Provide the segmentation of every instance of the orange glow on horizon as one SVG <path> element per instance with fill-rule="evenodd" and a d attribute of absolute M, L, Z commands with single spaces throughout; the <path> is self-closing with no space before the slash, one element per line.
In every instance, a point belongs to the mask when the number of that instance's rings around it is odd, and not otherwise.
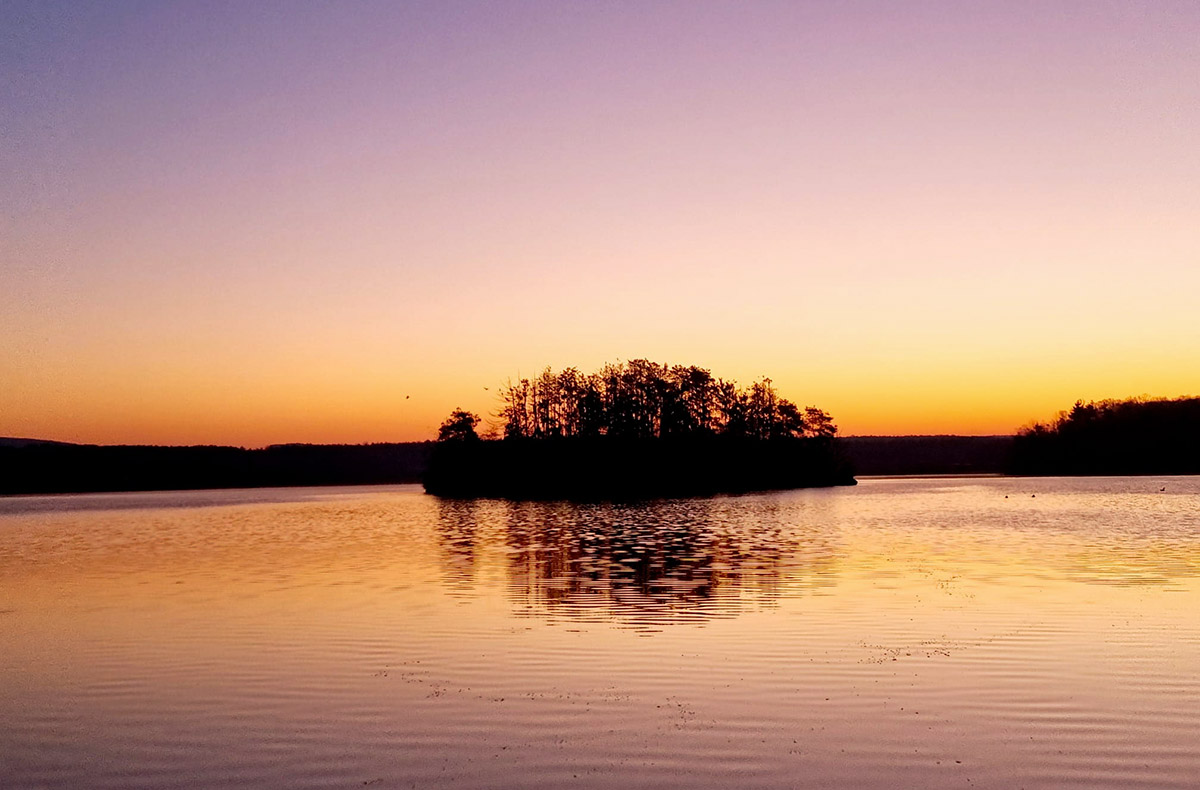
<path fill-rule="evenodd" d="M 0 435 L 94 443 L 236 444 L 429 440 L 452 407 L 492 413 L 496 385 L 547 366 L 593 370 L 605 362 L 635 358 L 700 366 L 744 384 L 767 375 L 786 398 L 830 411 L 844 434 L 1000 434 L 1051 416 L 1077 399 L 1200 394 L 1200 233 L 1200 163 L 1194 133 L 1200 125 L 1200 15 L 1195 4 L 1089 5 L 1062 15 L 942 3 L 891 11 L 776 3 L 746 15 L 731 6 L 689 16 L 656 4 L 590 9 L 478 7 L 468 14 L 401 4 L 347 14 L 329 6 L 278 16 L 235 5 L 200 13 L 182 4 L 139 16 L 92 9 L 0 11 L 18 44 L 1 54 L 9 178 L 0 205 Z"/>
<path fill-rule="evenodd" d="M 261 371 L 220 387 L 184 368 L 167 377 L 161 372 L 131 378 L 99 377 L 82 399 L 33 399 L 4 411 L 9 418 L 0 435 L 100 444 L 224 444 L 252 447 L 294 442 L 323 443 L 359 443 L 431 440 L 450 409 L 460 406 L 483 415 L 487 424 L 498 426 L 498 387 L 513 375 L 503 375 L 493 364 L 492 375 L 445 374 L 432 383 L 400 374 L 382 375 L 369 369 L 315 370 Z M 902 376 L 895 371 L 859 370 L 848 364 L 820 375 L 810 370 L 767 371 L 781 395 L 804 405 L 816 405 L 832 412 L 842 435 L 1009 434 L 1034 420 L 1046 421 L 1078 399 L 1095 400 L 1143 395 L 1188 396 L 1187 375 L 1145 375 L 1139 379 L 1158 386 L 1142 391 L 1106 386 L 1103 369 L 1055 380 L 1048 370 L 1024 379 L 1006 380 L 1006 373 L 919 369 Z M 725 376 L 747 384 L 758 375 Z M 534 375 L 541 367 L 528 366 L 519 373 Z M 713 365 L 714 375 L 722 375 L 722 368 Z"/>

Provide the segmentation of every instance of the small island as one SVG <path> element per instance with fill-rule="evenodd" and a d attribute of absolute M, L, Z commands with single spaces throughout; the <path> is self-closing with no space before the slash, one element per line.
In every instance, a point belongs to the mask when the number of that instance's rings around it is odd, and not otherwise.
<path fill-rule="evenodd" d="M 642 359 L 610 364 L 589 375 L 571 367 L 557 373 L 547 368 L 537 377 L 509 383 L 500 389 L 499 425 L 487 439 L 479 436 L 480 417 L 457 408 L 441 426 L 424 481 L 426 491 L 439 496 L 593 500 L 691 496 L 790 488 L 855 485 L 853 472 L 836 439 L 837 428 L 829 414 L 815 406 L 801 408 L 777 394 L 769 378 L 743 388 L 696 366 L 664 365 Z"/>

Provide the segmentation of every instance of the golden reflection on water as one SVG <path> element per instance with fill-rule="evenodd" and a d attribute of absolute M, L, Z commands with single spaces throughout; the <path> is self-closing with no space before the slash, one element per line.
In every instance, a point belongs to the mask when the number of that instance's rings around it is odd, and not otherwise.
<path fill-rule="evenodd" d="M 1189 787 L 1200 772 L 1200 617 L 1200 479 L 1113 478 L 1085 480 L 865 480 L 858 488 L 628 504 L 525 503 L 437 500 L 411 487 L 0 499 L 0 701 L 8 719 L 0 729 L 0 787 L 249 786 L 654 786 Z"/>

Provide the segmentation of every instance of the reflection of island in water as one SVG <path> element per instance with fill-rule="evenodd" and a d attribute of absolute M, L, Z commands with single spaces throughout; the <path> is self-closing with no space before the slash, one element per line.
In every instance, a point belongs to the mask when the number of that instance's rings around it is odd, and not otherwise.
<path fill-rule="evenodd" d="M 860 585 L 876 590 L 882 601 L 898 595 L 936 610 L 938 601 L 951 599 L 951 609 L 970 599 L 976 606 L 1028 583 L 1072 586 L 1081 594 L 1093 586 L 1146 586 L 1177 590 L 1194 585 L 1200 569 L 1200 478 L 1177 477 L 1148 482 L 1137 478 L 926 480 L 881 480 L 852 494 L 830 490 L 657 501 L 635 504 L 436 499 L 439 564 L 444 583 L 452 596 L 482 598 L 503 596 L 520 615 L 567 623 L 610 622 L 624 627 L 647 628 L 733 617 L 774 608 L 780 601 Z"/>
<path fill-rule="evenodd" d="M 504 586 L 520 614 L 585 621 L 614 621 L 637 628 L 728 617 L 771 606 L 784 595 L 800 595 L 835 584 L 838 549 L 835 531 L 807 529 L 796 521 L 805 513 L 793 500 L 787 507 L 769 498 L 736 497 L 665 501 L 637 504 L 592 504 L 442 500 L 439 504 L 439 538 L 443 551 L 445 577 L 452 589 L 460 593 L 473 589 L 492 570 L 502 569 Z"/>

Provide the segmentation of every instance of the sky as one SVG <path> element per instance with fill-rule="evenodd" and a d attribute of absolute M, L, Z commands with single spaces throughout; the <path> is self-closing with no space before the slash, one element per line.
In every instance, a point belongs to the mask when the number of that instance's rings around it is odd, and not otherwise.
<path fill-rule="evenodd" d="M 0 435 L 99 443 L 224 444 L 403 441 L 431 438 L 452 407 L 495 413 L 497 385 L 541 370 L 640 358 L 701 366 L 743 383 L 768 375 L 784 397 L 830 411 L 844 434 L 1007 433 L 1083 399 L 1200 394 L 1200 2 L 1177 2 L 545 2 L 12 2 L 0 7 Z"/>

